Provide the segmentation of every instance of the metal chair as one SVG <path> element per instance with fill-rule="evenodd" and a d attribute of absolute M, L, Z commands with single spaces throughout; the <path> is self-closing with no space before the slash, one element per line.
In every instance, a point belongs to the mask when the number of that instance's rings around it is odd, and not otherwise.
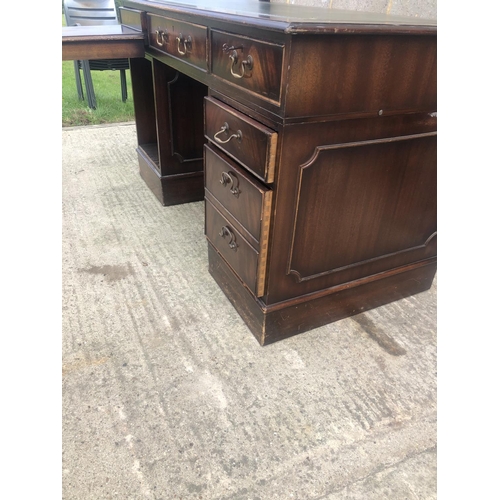
<path fill-rule="evenodd" d="M 63 4 L 66 22 L 67 26 L 85 26 L 108 25 L 119 24 L 119 21 L 114 0 L 64 0 Z M 74 61 L 75 76 L 78 95 L 80 101 L 84 99 L 80 70 L 83 70 L 88 106 L 96 110 L 97 104 L 91 74 L 91 70 L 119 70 L 121 83 L 122 101 L 126 102 L 128 96 L 127 92 L 126 75 L 125 70 L 130 68 L 128 59 L 121 58 L 119 59 L 111 59 L 80 61 Z"/>

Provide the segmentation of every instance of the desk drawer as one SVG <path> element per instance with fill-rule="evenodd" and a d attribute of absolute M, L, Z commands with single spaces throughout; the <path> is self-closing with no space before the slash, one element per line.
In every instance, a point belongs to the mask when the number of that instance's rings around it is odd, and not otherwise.
<path fill-rule="evenodd" d="M 134 9 L 122 7 L 119 7 L 121 22 L 122 25 L 128 26 L 138 31 L 142 32 L 145 25 L 145 20 L 146 12 Z"/>
<path fill-rule="evenodd" d="M 213 146 L 205 145 L 205 188 L 230 214 L 239 225 L 250 234 L 254 241 L 254 247 L 259 248 L 261 242 L 267 241 L 270 222 L 272 195 L 272 191 L 256 180 L 242 169 L 233 161 L 225 155 L 216 152 Z"/>
<path fill-rule="evenodd" d="M 271 129 L 226 105 L 208 96 L 205 100 L 205 136 L 211 141 L 266 183 L 273 183 L 274 177 L 278 134 Z"/>
<path fill-rule="evenodd" d="M 260 97 L 273 102 L 279 105 L 281 101 L 282 70 L 284 47 L 285 46 L 223 32 L 211 30 L 211 70 L 213 74 L 232 84 L 254 93 Z"/>
<path fill-rule="evenodd" d="M 263 296 L 265 292 L 265 282 L 266 260 L 267 252 L 258 252 L 242 235 L 212 204 L 207 198 L 205 201 L 205 233 L 207 238 L 239 277 L 257 297 Z"/>
<path fill-rule="evenodd" d="M 155 48 L 178 59 L 185 61 L 205 71 L 207 70 L 207 29 L 205 26 L 197 25 L 159 16 L 148 14 L 148 29 L 150 46 Z"/>

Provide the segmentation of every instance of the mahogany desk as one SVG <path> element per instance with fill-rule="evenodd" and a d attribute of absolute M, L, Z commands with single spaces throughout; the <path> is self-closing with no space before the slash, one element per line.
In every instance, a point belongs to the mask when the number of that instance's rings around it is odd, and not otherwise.
<path fill-rule="evenodd" d="M 173 1 L 125 0 L 121 13 L 123 31 L 110 38 L 111 33 L 62 36 L 67 58 L 108 56 L 128 49 L 136 116 L 140 175 L 164 206 L 205 199 L 205 227 L 210 272 L 258 340 L 263 345 L 428 289 L 436 273 L 436 127 L 436 27 L 433 21 L 251 1 L 201 0 L 194 2 Z"/>

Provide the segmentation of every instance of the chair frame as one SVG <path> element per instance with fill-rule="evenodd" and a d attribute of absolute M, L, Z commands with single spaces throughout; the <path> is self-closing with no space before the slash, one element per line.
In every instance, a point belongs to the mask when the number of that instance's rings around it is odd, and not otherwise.
<path fill-rule="evenodd" d="M 128 97 L 126 78 L 126 71 L 129 67 L 129 63 L 128 59 L 107 59 L 103 60 L 74 60 L 74 68 L 77 91 L 79 100 L 85 100 L 80 70 L 82 70 L 86 96 L 89 108 L 94 109 L 98 108 L 91 74 L 91 70 L 119 70 L 121 86 L 122 102 L 126 102 Z M 65 18 L 67 26 L 75 26 L 84 25 L 86 26 L 108 24 L 119 24 L 118 15 L 114 1 L 109 3 L 112 7 L 107 7 L 105 10 L 114 14 L 114 19 L 110 18 L 103 21 L 97 18 L 78 17 L 79 22 L 76 22 L 69 10 L 75 8 L 68 6 L 65 0 L 64 5 Z M 85 4 L 89 11 L 95 12 L 101 10 L 97 1 L 96 7 L 92 10 L 91 1 L 87 0 Z"/>

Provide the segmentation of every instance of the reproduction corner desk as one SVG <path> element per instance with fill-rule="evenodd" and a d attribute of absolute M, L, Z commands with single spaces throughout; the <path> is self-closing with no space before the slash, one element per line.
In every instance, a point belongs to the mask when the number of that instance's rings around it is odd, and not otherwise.
<path fill-rule="evenodd" d="M 205 232 L 208 243 L 208 270 L 261 344 L 261 346 L 423 291 L 431 286 L 437 266 L 436 178 L 437 158 L 436 26 L 433 21 L 254 1 L 202 0 L 197 1 L 125 0 L 121 13 L 122 26 L 63 30 L 63 59 L 129 57 L 136 118 L 140 175 L 163 206 L 205 200 Z"/>

